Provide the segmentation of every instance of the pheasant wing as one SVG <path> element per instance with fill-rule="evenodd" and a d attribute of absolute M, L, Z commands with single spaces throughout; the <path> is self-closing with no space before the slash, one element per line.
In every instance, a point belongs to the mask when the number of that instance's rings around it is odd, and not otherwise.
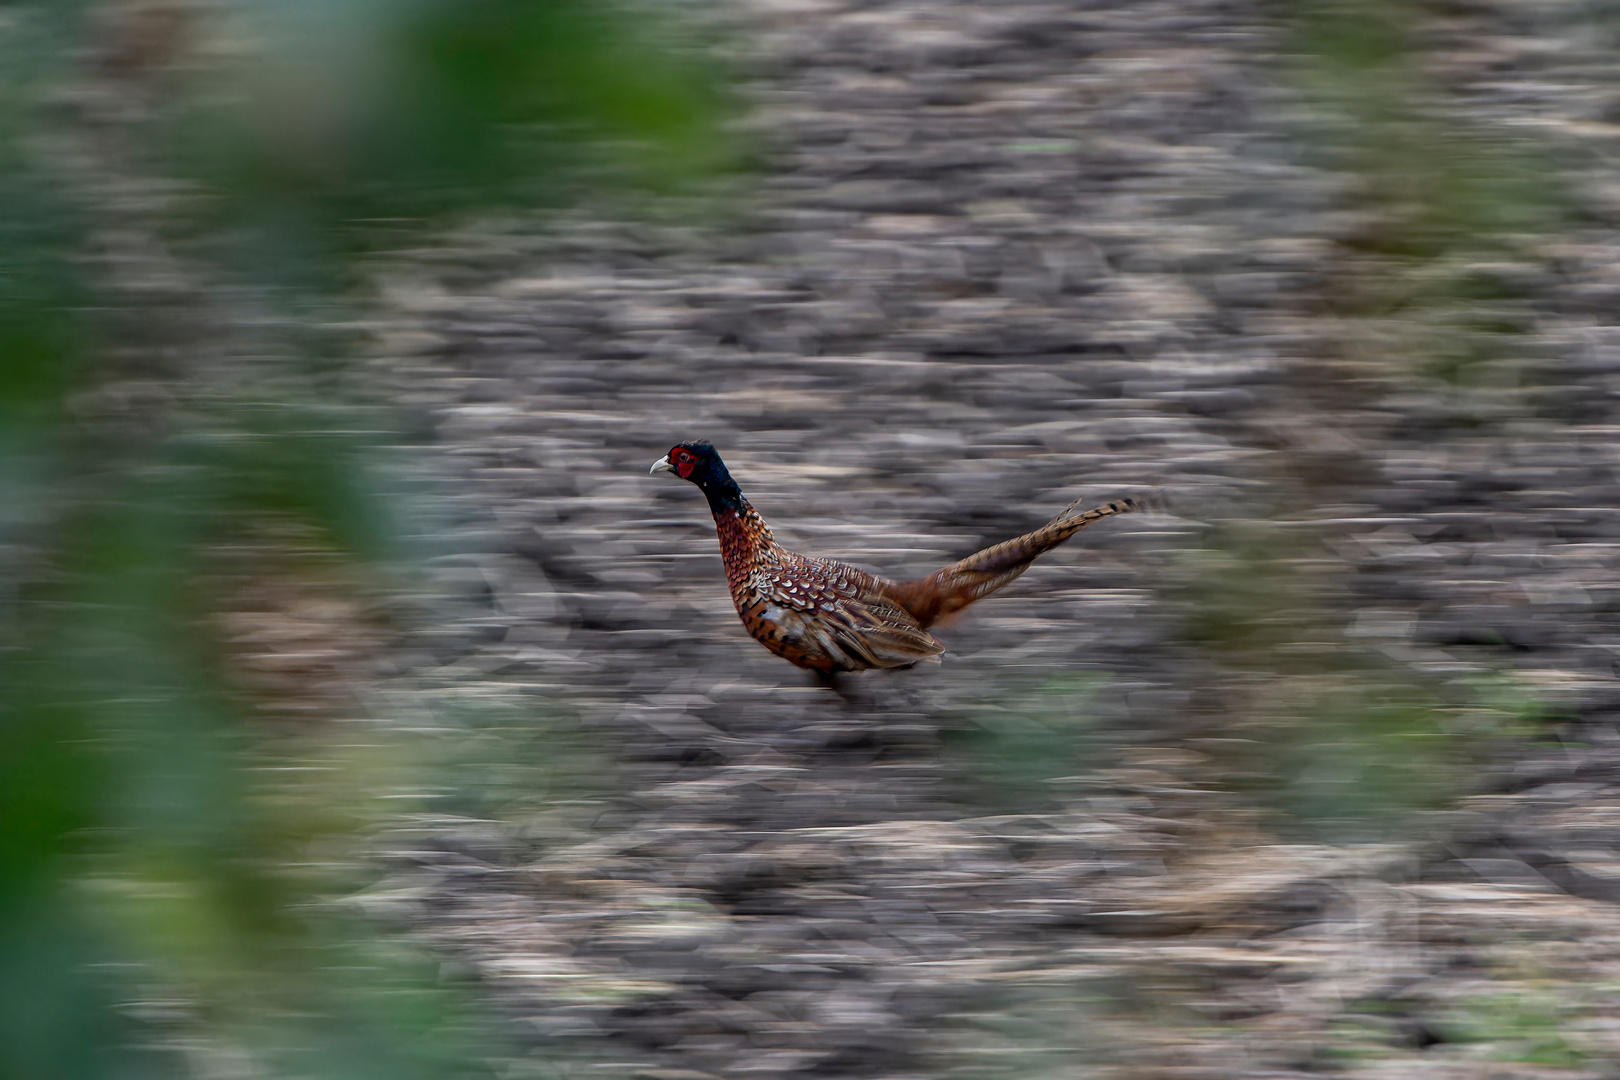
<path fill-rule="evenodd" d="M 890 668 L 921 662 L 937 662 L 945 647 L 928 632 L 920 628 L 909 614 L 884 596 L 869 596 L 841 599 L 821 611 L 822 624 L 840 650 L 864 667 Z"/>
<path fill-rule="evenodd" d="M 898 667 L 920 662 L 937 661 L 945 646 L 920 626 L 914 617 L 885 593 L 886 582 L 847 564 L 789 554 L 777 574 L 759 592 L 776 611 L 771 613 L 786 636 L 798 640 L 808 653 L 824 657 L 835 671 Z"/>

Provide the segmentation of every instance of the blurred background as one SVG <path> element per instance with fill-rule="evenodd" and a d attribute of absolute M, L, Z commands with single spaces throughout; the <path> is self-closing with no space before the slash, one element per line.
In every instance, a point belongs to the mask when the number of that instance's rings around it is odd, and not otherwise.
<path fill-rule="evenodd" d="M 13 0 L 0 11 L 0 1072 L 20 1078 L 857 1077 L 1594 1077 L 1620 1076 L 1620 329 L 1618 12 L 1600 0 L 642 0 Z M 943 665 L 860 676 L 844 702 L 751 642 L 735 619 L 702 497 L 646 468 L 675 442 L 708 437 L 786 546 L 910 577 L 1041 524 L 1070 502 L 1150 493 L 1153 509 L 1091 528 L 948 630 Z"/>

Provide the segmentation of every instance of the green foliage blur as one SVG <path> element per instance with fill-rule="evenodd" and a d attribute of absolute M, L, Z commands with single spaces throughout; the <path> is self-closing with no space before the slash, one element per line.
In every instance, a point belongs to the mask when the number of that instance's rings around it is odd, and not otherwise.
<path fill-rule="evenodd" d="M 425 1078 L 484 1074 L 500 1038 L 433 961 L 341 902 L 361 886 L 366 833 L 410 805 L 424 751 L 367 710 L 367 644 L 388 640 L 387 591 L 407 562 L 397 538 L 408 530 L 374 460 L 390 426 L 346 380 L 345 340 L 327 328 L 347 319 L 363 258 L 490 207 L 552 203 L 586 187 L 686 184 L 726 166 L 721 86 L 676 43 L 684 31 L 667 13 L 594 0 L 38 0 L 0 9 L 0 760 L 0 1076 L 35 1080 L 190 1075 Z"/>
<path fill-rule="evenodd" d="M 1521 132 L 1476 121 L 1425 61 L 1440 8 L 1414 0 L 1298 0 L 1278 10 L 1288 36 L 1279 71 L 1310 107 L 1297 132 L 1315 161 L 1343 179 L 1343 205 L 1355 223 L 1340 236 L 1332 273 L 1317 293 L 1323 313 L 1334 319 L 1336 339 L 1296 382 L 1295 390 L 1323 414 L 1379 416 L 1384 394 L 1420 394 L 1436 402 L 1445 419 L 1439 438 L 1461 432 L 1478 441 L 1511 440 L 1535 418 L 1534 381 L 1523 350 L 1525 282 L 1534 280 L 1548 239 L 1570 229 L 1577 212 L 1549 150 Z M 1266 504 L 1219 524 L 1169 577 L 1186 610 L 1185 637 L 1214 671 L 1210 696 L 1225 717 L 1224 777 L 1268 809 L 1281 832 L 1340 841 L 1407 834 L 1414 814 L 1473 789 L 1482 763 L 1504 738 L 1529 737 L 1543 709 L 1504 670 L 1493 677 L 1437 675 L 1358 626 L 1352 564 L 1332 547 L 1332 525 L 1311 525 L 1323 508 L 1357 505 L 1367 468 L 1353 453 L 1300 448 L 1278 457 Z"/>
<path fill-rule="evenodd" d="M 1109 681 L 1105 675 L 1073 673 L 1047 678 L 1034 685 L 998 685 L 963 711 L 965 715 L 942 731 L 944 754 L 962 780 L 960 799 L 998 812 L 1019 812 L 1051 806 L 1079 775 L 1111 764 L 1109 739 L 1128 723 L 1117 703 L 1102 701 Z"/>

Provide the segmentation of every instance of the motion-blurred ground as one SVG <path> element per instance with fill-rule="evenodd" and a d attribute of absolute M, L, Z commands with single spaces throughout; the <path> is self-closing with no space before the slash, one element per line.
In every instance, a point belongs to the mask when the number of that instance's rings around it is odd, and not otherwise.
<path fill-rule="evenodd" d="M 1200 3 L 803 3 L 741 4 L 734 16 L 754 50 L 752 126 L 768 149 L 763 184 L 724 225 L 626 224 L 581 212 L 538 241 L 482 237 L 394 271 L 378 368 L 424 412 L 459 478 L 467 613 L 443 678 L 483 678 L 573 715 L 624 767 L 623 791 L 598 818 L 428 822 L 401 850 L 400 902 L 478 969 L 521 1020 L 645 1076 L 1602 1076 L 1615 1067 L 1620 885 L 1616 588 L 1616 189 L 1603 164 L 1620 134 L 1608 23 L 1576 4 L 1481 3 L 1399 11 L 1418 46 L 1380 59 L 1378 40 L 1322 45 L 1397 10 Z M 1094 528 L 952 630 L 945 665 L 861 679 L 862 704 L 846 708 L 748 640 L 733 616 L 705 508 L 692 490 L 644 474 L 673 441 L 712 438 L 751 499 L 790 546 L 901 574 L 920 572 L 1041 522 L 1070 501 L 1157 488 L 1169 510 Z M 1394 84 L 1411 96 L 1374 136 L 1355 136 Z"/>

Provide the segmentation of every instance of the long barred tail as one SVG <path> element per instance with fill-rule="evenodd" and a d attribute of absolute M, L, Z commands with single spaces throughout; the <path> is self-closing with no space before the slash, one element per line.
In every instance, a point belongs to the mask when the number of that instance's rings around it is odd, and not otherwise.
<path fill-rule="evenodd" d="M 1015 581 L 1036 558 L 1098 520 L 1139 509 L 1139 501 L 1133 498 L 1122 498 L 1076 514 L 1073 504 L 1042 528 L 982 550 L 967 558 L 947 566 L 922 579 L 897 584 L 889 589 L 892 595 L 924 628 Z"/>
<path fill-rule="evenodd" d="M 1049 524 L 1028 536 L 1035 536 L 1057 526 L 1070 527 L 1061 539 L 1065 539 L 1097 520 L 1118 514 L 1138 511 L 1144 508 L 1143 501 L 1135 497 L 1123 497 L 1097 507 L 1075 514 L 1075 508 L 1079 506 L 1082 500 L 1078 500 L 1056 516 Z"/>

